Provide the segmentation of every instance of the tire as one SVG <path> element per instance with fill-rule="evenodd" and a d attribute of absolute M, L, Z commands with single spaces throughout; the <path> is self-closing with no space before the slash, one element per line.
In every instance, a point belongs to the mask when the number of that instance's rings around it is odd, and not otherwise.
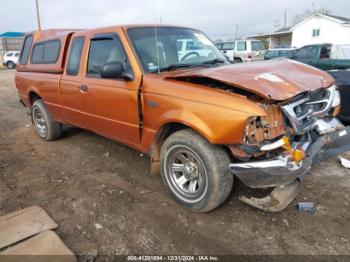
<path fill-rule="evenodd" d="M 234 58 L 234 63 L 242 63 L 242 60 L 239 58 Z"/>
<path fill-rule="evenodd" d="M 54 120 L 50 113 L 47 109 L 43 101 L 44 100 L 39 99 L 34 102 L 32 106 L 31 111 L 32 120 L 36 130 L 36 134 L 42 139 L 46 141 L 52 141 L 57 139 L 61 137 L 62 135 L 62 124 L 59 123 Z"/>
<path fill-rule="evenodd" d="M 228 154 L 222 146 L 213 145 L 193 130 L 189 129 L 185 129 L 174 133 L 168 137 L 162 146 L 160 158 L 160 170 L 163 182 L 168 191 L 174 200 L 183 206 L 193 211 L 200 212 L 207 212 L 214 209 L 224 202 L 231 192 L 233 184 L 233 174 L 230 173 L 229 168 L 230 158 Z"/>
<path fill-rule="evenodd" d="M 6 64 L 9 69 L 14 69 L 15 68 L 15 64 L 11 61 L 8 61 L 7 64 Z"/>

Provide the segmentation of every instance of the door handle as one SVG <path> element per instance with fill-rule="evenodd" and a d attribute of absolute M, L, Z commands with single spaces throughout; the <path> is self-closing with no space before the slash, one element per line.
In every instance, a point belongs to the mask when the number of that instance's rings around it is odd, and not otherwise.
<path fill-rule="evenodd" d="M 80 91 L 86 93 L 88 90 L 88 86 L 86 85 L 80 85 L 79 87 Z"/>

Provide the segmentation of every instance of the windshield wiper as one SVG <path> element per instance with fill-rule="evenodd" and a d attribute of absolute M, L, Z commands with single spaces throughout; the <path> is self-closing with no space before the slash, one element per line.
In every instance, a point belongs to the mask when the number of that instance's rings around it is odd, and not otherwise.
<path fill-rule="evenodd" d="M 216 58 L 215 59 L 209 60 L 202 63 L 203 64 L 212 64 L 223 63 L 227 62 L 225 61 L 227 60 Z"/>
<path fill-rule="evenodd" d="M 193 64 L 183 63 L 173 64 L 159 68 L 159 70 L 157 69 L 150 71 L 150 73 L 154 73 L 158 72 L 177 70 L 175 69 L 190 67 L 201 67 L 201 66 L 210 64 L 211 65 L 219 63 L 225 63 L 226 61 L 226 60 L 215 58 L 216 59 L 209 60 L 199 64 Z"/>
<path fill-rule="evenodd" d="M 180 64 L 173 64 L 163 67 L 159 68 L 160 73 L 161 72 L 166 71 L 170 71 L 180 68 L 190 67 L 194 65 L 188 64 L 178 63 Z M 154 73 L 158 72 L 158 69 L 153 69 L 155 70 L 150 71 L 150 73 Z"/>

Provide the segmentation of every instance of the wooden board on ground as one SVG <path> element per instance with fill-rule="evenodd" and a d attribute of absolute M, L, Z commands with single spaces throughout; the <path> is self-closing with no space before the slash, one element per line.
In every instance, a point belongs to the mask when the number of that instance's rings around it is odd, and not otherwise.
<path fill-rule="evenodd" d="M 68 249 L 61 239 L 52 231 L 45 231 L 33 237 L 19 243 L 6 249 L 0 253 L 0 260 L 5 259 L 3 260 L 7 262 L 28 261 L 34 261 L 67 262 L 76 262 L 76 258 L 72 251 Z"/>
<path fill-rule="evenodd" d="M 1 249 L 10 245 L 44 231 L 57 228 L 57 224 L 48 215 L 45 210 L 38 206 L 32 206 L 0 217 L 0 249 Z"/>

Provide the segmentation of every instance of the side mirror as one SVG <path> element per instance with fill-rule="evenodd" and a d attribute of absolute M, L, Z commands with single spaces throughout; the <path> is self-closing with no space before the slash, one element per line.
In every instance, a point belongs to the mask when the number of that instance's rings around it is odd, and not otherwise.
<path fill-rule="evenodd" d="M 101 77 L 104 78 L 114 79 L 118 79 L 122 78 L 128 80 L 132 80 L 133 78 L 132 72 L 130 72 L 130 70 L 125 69 L 122 63 L 118 61 L 114 61 L 116 62 L 110 62 L 105 64 L 102 68 L 101 73 Z"/>
<path fill-rule="evenodd" d="M 110 62 L 103 65 L 101 72 L 101 77 L 104 78 L 122 78 L 122 75 L 124 71 L 124 67 L 122 63 L 118 61 L 116 62 Z"/>

